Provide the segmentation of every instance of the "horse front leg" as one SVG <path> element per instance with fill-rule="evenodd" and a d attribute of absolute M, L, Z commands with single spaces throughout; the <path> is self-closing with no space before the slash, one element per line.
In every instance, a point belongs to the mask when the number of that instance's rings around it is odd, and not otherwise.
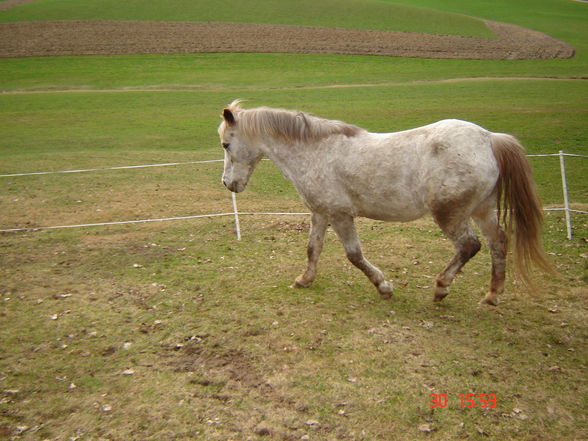
<path fill-rule="evenodd" d="M 355 228 L 353 217 L 345 215 L 336 218 L 332 220 L 332 224 L 333 228 L 342 242 L 344 246 L 347 257 L 351 263 L 364 272 L 370 281 L 374 284 L 382 298 L 387 299 L 392 296 L 392 287 L 390 283 L 386 281 L 382 272 L 368 261 L 363 255 L 358 235 Z"/>
<path fill-rule="evenodd" d="M 316 276 L 318 260 L 322 251 L 326 229 L 328 225 L 328 221 L 326 217 L 317 213 L 312 213 L 311 225 L 307 250 L 308 264 L 305 272 L 301 275 L 297 277 L 292 287 L 299 288 L 304 288 L 309 287 L 314 280 Z"/>

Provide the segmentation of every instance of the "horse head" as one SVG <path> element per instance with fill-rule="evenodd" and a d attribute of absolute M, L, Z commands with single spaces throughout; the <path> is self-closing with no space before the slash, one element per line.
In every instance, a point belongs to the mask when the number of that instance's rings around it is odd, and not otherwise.
<path fill-rule="evenodd" d="M 225 153 L 224 158 L 224 170 L 222 178 L 223 184 L 231 191 L 237 193 L 242 192 L 246 188 L 248 181 L 256 166 L 263 156 L 259 150 L 253 147 L 250 142 L 240 129 L 238 100 L 234 102 L 224 109 L 221 116 L 222 120 L 218 130 L 221 143 Z"/>

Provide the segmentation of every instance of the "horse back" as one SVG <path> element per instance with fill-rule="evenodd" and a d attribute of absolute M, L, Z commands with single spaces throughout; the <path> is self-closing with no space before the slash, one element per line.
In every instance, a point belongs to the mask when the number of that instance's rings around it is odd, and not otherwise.
<path fill-rule="evenodd" d="M 361 216 L 386 220 L 409 220 L 418 218 L 429 212 L 434 212 L 441 207 L 452 207 L 471 210 L 471 206 L 488 197 L 495 187 L 499 173 L 491 145 L 491 132 L 471 123 L 458 120 L 444 120 L 429 125 L 405 131 L 386 134 L 371 133 L 356 138 L 351 153 L 343 156 L 341 169 L 347 193 Z"/>

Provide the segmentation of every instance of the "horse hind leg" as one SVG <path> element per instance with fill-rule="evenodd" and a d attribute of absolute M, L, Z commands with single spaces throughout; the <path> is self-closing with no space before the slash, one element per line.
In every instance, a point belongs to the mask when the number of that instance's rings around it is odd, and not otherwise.
<path fill-rule="evenodd" d="M 481 248 L 481 244 L 472 229 L 467 219 L 458 223 L 442 223 L 436 218 L 437 221 L 447 237 L 453 242 L 456 252 L 452 259 L 443 271 L 437 275 L 434 296 L 434 302 L 441 302 L 449 293 L 450 286 L 456 275 L 462 268 Z"/>
<path fill-rule="evenodd" d="M 489 291 L 480 303 L 495 306 L 498 304 L 498 295 L 504 292 L 506 261 L 506 244 L 507 242 L 505 233 L 499 224 L 498 216 L 492 205 L 492 207 L 474 213 L 473 218 L 488 242 L 490 250 L 492 262 L 492 273 Z"/>
<path fill-rule="evenodd" d="M 382 272 L 368 261 L 363 255 L 360 243 L 353 220 L 352 216 L 342 216 L 332 220 L 332 224 L 333 228 L 342 242 L 344 246 L 347 257 L 351 263 L 362 271 L 374 285 L 383 299 L 389 299 L 392 295 L 392 287 L 390 283 L 386 281 Z"/>

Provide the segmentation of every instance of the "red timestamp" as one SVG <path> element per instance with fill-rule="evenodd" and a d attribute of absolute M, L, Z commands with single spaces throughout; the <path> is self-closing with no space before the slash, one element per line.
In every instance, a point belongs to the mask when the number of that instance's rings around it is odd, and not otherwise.
<path fill-rule="evenodd" d="M 460 408 L 471 408 L 475 407 L 486 408 L 493 408 L 497 406 L 497 398 L 496 394 L 478 393 L 459 393 Z M 431 393 L 429 396 L 430 400 L 429 406 L 433 408 L 443 408 L 447 407 L 449 403 L 448 394 L 444 393 L 438 394 Z"/>

